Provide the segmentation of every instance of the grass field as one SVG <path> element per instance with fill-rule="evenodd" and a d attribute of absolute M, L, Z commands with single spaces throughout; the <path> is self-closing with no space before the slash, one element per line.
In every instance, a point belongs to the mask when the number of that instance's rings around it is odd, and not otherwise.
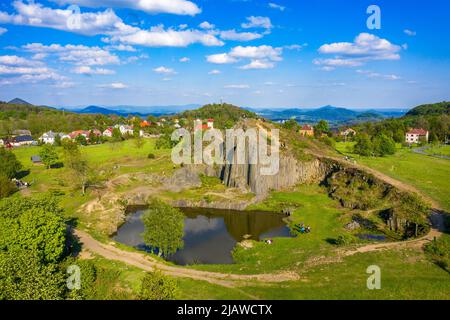
<path fill-rule="evenodd" d="M 395 155 L 383 157 L 362 157 L 352 153 L 353 142 L 341 142 L 336 145 L 337 150 L 346 155 L 352 156 L 357 162 L 368 166 L 394 178 L 414 186 L 428 196 L 438 202 L 443 209 L 450 212 L 450 160 L 431 157 L 415 153 L 406 148 L 399 148 Z"/>
<path fill-rule="evenodd" d="M 431 155 L 437 155 L 450 157 L 450 145 L 442 145 L 440 146 L 432 146 L 431 148 L 427 149 L 426 149 L 423 151 Z"/>

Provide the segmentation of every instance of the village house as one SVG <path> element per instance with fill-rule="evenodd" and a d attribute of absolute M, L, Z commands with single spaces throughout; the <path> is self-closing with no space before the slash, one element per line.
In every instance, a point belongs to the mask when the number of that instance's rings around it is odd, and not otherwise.
<path fill-rule="evenodd" d="M 346 137 L 352 137 L 356 135 L 356 131 L 354 129 L 350 128 L 346 128 L 346 129 L 341 131 L 340 134 L 341 136 Z"/>
<path fill-rule="evenodd" d="M 314 136 L 314 128 L 312 126 L 308 125 L 303 125 L 300 129 L 299 131 L 300 135 L 305 136 Z"/>
<path fill-rule="evenodd" d="M 89 136 L 89 131 L 83 130 L 76 130 L 78 131 L 74 131 L 69 134 L 70 139 L 75 140 L 78 136 L 82 135 L 83 136 L 87 139 Z"/>
<path fill-rule="evenodd" d="M 149 121 L 145 120 L 141 122 L 140 125 L 141 128 L 145 128 L 150 126 L 151 124 Z"/>
<path fill-rule="evenodd" d="M 426 130 L 419 128 L 420 129 L 414 128 L 413 128 L 406 133 L 405 138 L 405 142 L 409 144 L 416 144 L 421 142 L 425 142 L 427 143 L 429 139 L 429 132 Z"/>
<path fill-rule="evenodd" d="M 134 133 L 134 131 L 133 126 L 125 125 L 119 125 L 119 127 L 118 127 L 122 135 L 133 135 Z"/>
<path fill-rule="evenodd" d="M 0 146 L 4 146 L 5 144 L 5 140 L 1 139 L 0 140 Z"/>
<path fill-rule="evenodd" d="M 207 124 L 208 129 L 214 129 L 214 120 L 212 119 L 208 119 Z"/>
<path fill-rule="evenodd" d="M 60 140 L 66 139 L 70 139 L 70 136 L 63 133 L 55 133 L 51 131 L 45 133 L 38 139 L 41 143 L 48 144 L 52 144 L 52 146 L 55 142 L 56 137 L 58 136 L 62 139 Z"/>
<path fill-rule="evenodd" d="M 31 145 L 36 143 L 30 135 L 19 135 L 21 136 L 14 137 L 11 142 L 12 146 L 17 147 L 23 146 L 26 145 Z"/>
<path fill-rule="evenodd" d="M 105 130 L 104 129 L 103 135 L 104 137 L 108 137 L 111 138 L 113 134 L 113 128 L 110 127 L 108 128 Z"/>

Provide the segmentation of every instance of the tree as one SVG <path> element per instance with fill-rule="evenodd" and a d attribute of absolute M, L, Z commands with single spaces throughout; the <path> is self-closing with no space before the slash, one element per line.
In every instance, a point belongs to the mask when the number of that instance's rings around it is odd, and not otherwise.
<path fill-rule="evenodd" d="M 162 136 L 157 139 L 155 146 L 156 149 L 168 149 L 172 148 L 175 144 L 175 142 L 171 140 L 171 135 L 167 134 L 163 134 Z"/>
<path fill-rule="evenodd" d="M 98 143 L 100 139 L 99 140 L 99 136 L 96 135 L 92 129 L 89 134 L 89 140 L 90 144 L 96 144 Z"/>
<path fill-rule="evenodd" d="M 391 138 L 384 134 L 381 134 L 374 137 L 372 142 L 373 146 L 373 150 L 375 155 L 378 156 L 392 155 L 396 153 L 396 148 L 395 141 Z"/>
<path fill-rule="evenodd" d="M 64 143 L 63 146 L 64 153 L 66 166 L 70 169 L 74 179 L 73 178 L 74 182 L 80 184 L 82 191 L 83 196 L 89 183 L 89 169 L 87 161 L 83 158 L 77 144 L 69 141 Z"/>
<path fill-rule="evenodd" d="M 136 147 L 136 148 L 141 149 L 145 144 L 145 140 L 141 137 L 139 136 L 134 139 L 134 143 Z"/>
<path fill-rule="evenodd" d="M 147 272 L 144 277 L 141 284 L 141 288 L 139 298 L 142 300 L 174 300 L 176 297 L 176 293 L 177 289 L 176 284 L 174 280 L 162 274 L 162 272 L 158 270 L 151 272 Z"/>
<path fill-rule="evenodd" d="M 320 120 L 317 124 L 314 129 L 315 133 L 319 136 L 324 133 L 328 133 L 329 131 L 329 126 L 328 122 L 324 120 Z"/>
<path fill-rule="evenodd" d="M 369 156 L 373 155 L 373 146 L 371 141 L 368 135 L 364 133 L 358 135 L 356 139 L 357 142 L 354 147 L 354 152 L 357 154 L 364 156 Z"/>
<path fill-rule="evenodd" d="M 55 149 L 52 145 L 44 144 L 46 145 L 43 145 L 41 150 L 39 154 L 41 158 L 42 161 L 47 168 L 48 169 L 58 163 L 59 159 L 59 157 Z"/>
<path fill-rule="evenodd" d="M 149 204 L 149 208 L 141 218 L 146 229 L 142 235 L 145 244 L 157 250 L 159 256 L 172 254 L 183 247 L 184 223 L 184 215 L 179 209 L 171 207 L 171 206 L 159 200 L 152 200 Z"/>
<path fill-rule="evenodd" d="M 283 127 L 290 130 L 291 129 L 297 129 L 299 125 L 298 124 L 296 120 L 294 119 L 290 119 L 285 122 L 284 121 Z"/>
<path fill-rule="evenodd" d="M 61 138 L 60 134 L 56 134 L 54 141 L 54 145 L 57 146 L 61 146 Z"/>
<path fill-rule="evenodd" d="M 5 198 L 17 191 L 16 185 L 5 175 L 2 173 L 0 173 L 0 199 Z"/>
<path fill-rule="evenodd" d="M 121 133 L 119 129 L 118 128 L 114 128 L 112 132 L 112 141 L 115 142 L 119 142 L 123 141 L 123 138 Z"/>
<path fill-rule="evenodd" d="M 75 138 L 75 140 L 77 143 L 82 145 L 85 146 L 87 145 L 87 140 L 85 136 L 81 134 L 79 135 Z"/>
<path fill-rule="evenodd" d="M 11 179 L 15 177 L 20 170 L 22 169 L 22 165 L 17 159 L 15 155 L 11 151 L 7 150 L 4 148 L 0 147 L 0 173 L 4 174 L 7 178 Z"/>
<path fill-rule="evenodd" d="M 19 251 L 0 251 L 0 300 L 54 300 L 63 299 L 65 287 L 65 279 L 64 274 L 57 264 L 43 264 L 38 257 L 31 252 Z"/>
<path fill-rule="evenodd" d="M 47 197 L 37 201 L 33 199 L 20 199 L 20 201 L 12 200 L 1 204 L 8 207 L 9 214 L 7 213 L 0 217 L 0 228 L 1 232 L 0 241 L 0 248 L 6 248 L 9 250 L 14 250 L 32 252 L 44 263 L 55 263 L 60 262 L 65 253 L 66 237 L 66 225 L 58 207 L 53 207 L 43 202 L 47 199 L 50 203 L 52 200 Z"/>

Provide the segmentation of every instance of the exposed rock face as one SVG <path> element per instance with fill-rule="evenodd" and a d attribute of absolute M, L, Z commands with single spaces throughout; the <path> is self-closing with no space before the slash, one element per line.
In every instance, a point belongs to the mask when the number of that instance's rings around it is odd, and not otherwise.
<path fill-rule="evenodd" d="M 301 183 L 318 183 L 323 180 L 326 175 L 328 170 L 327 165 L 323 163 L 318 159 L 306 162 L 301 162 L 291 156 L 280 155 L 279 168 L 279 172 L 274 175 L 262 175 L 260 169 L 265 167 L 259 164 L 227 164 L 223 165 L 219 173 L 219 178 L 223 181 L 226 186 L 249 190 L 259 196 L 265 195 L 271 190 L 279 190 L 297 185 Z"/>

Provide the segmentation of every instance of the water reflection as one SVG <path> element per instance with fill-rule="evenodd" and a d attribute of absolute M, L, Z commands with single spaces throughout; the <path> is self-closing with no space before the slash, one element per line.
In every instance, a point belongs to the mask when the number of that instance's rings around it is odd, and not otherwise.
<path fill-rule="evenodd" d="M 233 263 L 231 252 L 237 243 L 246 238 L 256 240 L 275 237 L 290 237 L 290 232 L 283 220 L 283 216 L 275 213 L 255 211 L 238 211 L 190 208 L 181 210 L 185 213 L 184 248 L 166 259 L 178 264 L 183 265 L 196 263 L 207 264 L 228 264 Z M 144 231 L 144 226 L 141 220 L 141 216 L 146 211 L 142 208 L 136 208 L 128 217 L 126 222 L 119 230 L 114 240 L 149 252 L 152 249 L 144 245 L 141 235 Z"/>

